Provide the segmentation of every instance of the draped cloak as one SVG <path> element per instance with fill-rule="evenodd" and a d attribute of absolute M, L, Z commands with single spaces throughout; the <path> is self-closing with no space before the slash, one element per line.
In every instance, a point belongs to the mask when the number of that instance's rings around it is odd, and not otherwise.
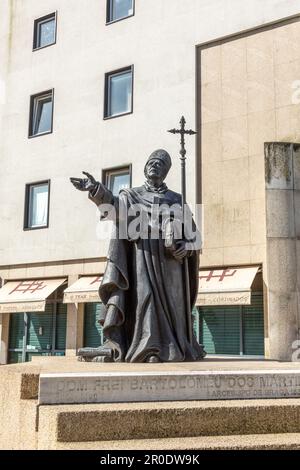
<path fill-rule="evenodd" d="M 192 345 L 188 340 L 185 298 L 185 285 L 183 265 L 167 252 L 164 240 L 161 235 L 161 227 L 159 227 L 160 235 L 158 239 L 145 238 L 139 237 L 120 239 L 118 212 L 121 204 L 128 208 L 139 203 L 149 214 L 158 197 L 160 204 L 181 204 L 181 195 L 167 189 L 161 193 L 154 192 L 143 186 L 136 188 L 122 190 L 117 198 L 102 185 L 98 185 L 95 195 L 90 193 L 89 198 L 98 205 L 105 203 L 114 204 L 117 215 L 107 257 L 107 265 L 99 291 L 100 298 L 105 307 L 101 322 L 106 340 L 104 346 L 112 349 L 114 362 L 146 362 L 149 356 L 155 355 L 163 362 L 177 362 L 201 360 L 205 355 L 203 346 L 199 345 L 193 333 Z M 198 251 L 192 251 L 188 259 L 191 310 L 195 304 L 198 288 L 198 276 L 199 260 Z"/>

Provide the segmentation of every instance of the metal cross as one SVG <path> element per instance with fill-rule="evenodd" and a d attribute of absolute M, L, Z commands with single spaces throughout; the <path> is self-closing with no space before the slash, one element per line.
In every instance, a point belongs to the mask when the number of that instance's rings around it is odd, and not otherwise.
<path fill-rule="evenodd" d="M 180 129 L 172 129 L 167 132 L 174 134 L 180 134 L 181 138 L 180 160 L 181 162 L 181 186 L 182 208 L 182 215 L 183 225 L 185 222 L 185 215 L 186 193 L 186 179 L 185 162 L 186 158 L 185 139 L 185 135 L 194 135 L 197 133 L 192 130 L 186 130 L 185 127 L 186 121 L 183 115 L 180 121 Z M 191 308 L 191 298 L 190 291 L 189 272 L 188 261 L 186 256 L 184 259 L 184 275 L 185 291 L 186 313 L 186 318 L 188 339 L 191 345 L 193 343 L 192 317 Z"/>
<path fill-rule="evenodd" d="M 185 120 L 184 116 L 182 116 L 180 122 L 180 129 L 175 129 L 175 128 L 168 131 L 169 133 L 176 134 L 180 134 L 181 138 L 181 147 L 180 152 L 181 158 L 180 156 L 181 164 L 181 174 L 182 196 L 182 202 L 183 208 L 186 201 L 186 185 L 185 162 L 186 158 L 185 139 L 185 135 L 194 135 L 198 133 L 190 129 L 188 130 L 185 129 L 186 120 Z"/>

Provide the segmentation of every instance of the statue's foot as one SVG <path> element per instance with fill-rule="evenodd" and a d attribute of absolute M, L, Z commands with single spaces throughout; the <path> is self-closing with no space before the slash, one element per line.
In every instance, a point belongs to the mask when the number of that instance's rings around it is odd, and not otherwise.
<path fill-rule="evenodd" d="M 113 358 L 112 357 L 102 356 L 98 356 L 94 357 L 91 361 L 92 362 L 102 362 L 100 363 L 114 362 Z"/>
<path fill-rule="evenodd" d="M 83 356 L 77 356 L 77 360 L 80 362 L 92 362 L 92 358 L 91 357 Z"/>
<path fill-rule="evenodd" d="M 108 358 L 112 358 L 113 354 L 113 353 L 112 349 L 103 347 L 104 346 L 101 346 L 97 348 L 90 348 L 88 347 L 84 348 L 80 348 L 78 351 L 78 356 L 84 358 L 85 360 L 90 359 L 92 359 L 98 356 L 103 356 Z"/>
<path fill-rule="evenodd" d="M 160 362 L 160 358 L 159 360 L 158 356 L 154 355 L 152 355 L 148 357 L 146 361 L 148 363 L 158 363 Z"/>

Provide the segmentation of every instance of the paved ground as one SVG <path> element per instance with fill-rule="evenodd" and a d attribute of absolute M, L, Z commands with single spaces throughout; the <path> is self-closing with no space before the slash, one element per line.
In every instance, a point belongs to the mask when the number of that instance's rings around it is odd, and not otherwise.
<path fill-rule="evenodd" d="M 265 360 L 254 360 L 215 358 L 209 358 L 202 361 L 189 363 L 164 363 L 152 364 L 144 363 L 140 364 L 122 363 L 91 363 L 79 362 L 76 357 L 39 357 L 28 363 L 9 365 L 1 367 L 1 370 L 9 369 L 16 372 L 35 373 L 41 372 L 46 373 L 81 372 L 134 372 L 157 371 L 163 372 L 170 371 L 187 371 L 234 370 L 267 370 L 290 369 L 288 370 L 300 369 L 300 362 L 285 362 Z"/>

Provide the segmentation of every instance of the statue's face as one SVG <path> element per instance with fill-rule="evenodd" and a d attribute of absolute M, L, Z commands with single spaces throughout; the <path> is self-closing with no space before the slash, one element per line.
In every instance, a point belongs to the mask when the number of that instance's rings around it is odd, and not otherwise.
<path fill-rule="evenodd" d="M 152 182 L 156 183 L 157 182 L 162 182 L 165 178 L 167 176 L 168 170 L 166 163 L 163 160 L 154 158 L 149 161 L 146 165 L 145 170 L 145 174 L 146 178 Z"/>

